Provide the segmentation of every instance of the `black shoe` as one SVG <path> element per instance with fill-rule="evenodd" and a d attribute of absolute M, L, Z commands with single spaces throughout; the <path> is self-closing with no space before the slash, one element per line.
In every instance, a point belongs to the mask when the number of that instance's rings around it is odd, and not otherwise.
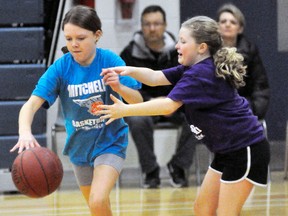
<path fill-rule="evenodd" d="M 186 187 L 188 186 L 188 182 L 185 176 L 185 171 L 181 168 L 175 165 L 170 162 L 167 165 L 171 178 L 171 182 L 170 182 L 173 187 L 178 188 Z"/>
<path fill-rule="evenodd" d="M 160 184 L 160 180 L 159 176 L 160 170 L 158 166 L 156 169 L 149 173 L 147 173 L 145 179 L 143 187 L 149 189 L 155 188 L 159 188 Z"/>

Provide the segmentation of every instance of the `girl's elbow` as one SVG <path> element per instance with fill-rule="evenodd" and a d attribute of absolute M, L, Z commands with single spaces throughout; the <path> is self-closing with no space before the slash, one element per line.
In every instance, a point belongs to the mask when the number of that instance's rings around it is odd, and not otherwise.
<path fill-rule="evenodd" d="M 133 103 L 140 103 L 144 102 L 144 100 L 141 94 L 139 92 L 139 94 L 132 98 L 134 99 Z"/>
<path fill-rule="evenodd" d="M 144 102 L 143 96 L 139 93 L 139 97 L 138 95 L 137 99 L 139 102 L 137 103 L 141 103 Z"/>
<path fill-rule="evenodd" d="M 170 115 L 174 113 L 177 109 L 170 107 L 166 107 L 166 109 L 165 109 L 163 114 L 166 115 Z"/>
<path fill-rule="evenodd" d="M 165 106 L 163 107 L 165 107 L 165 111 L 167 115 L 171 115 L 172 114 L 180 108 L 183 104 L 181 101 L 175 101 L 169 98 L 166 98 L 167 102 Z"/>

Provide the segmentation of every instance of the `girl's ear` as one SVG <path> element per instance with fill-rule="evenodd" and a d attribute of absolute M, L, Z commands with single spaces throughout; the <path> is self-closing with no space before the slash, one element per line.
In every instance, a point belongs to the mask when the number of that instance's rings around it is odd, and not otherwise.
<path fill-rule="evenodd" d="M 208 45 L 205 43 L 201 43 L 198 48 L 198 52 L 201 54 L 205 53 L 208 49 Z"/>
<path fill-rule="evenodd" d="M 95 39 L 95 43 L 97 43 L 102 35 L 103 34 L 101 30 L 97 30 L 94 35 Z"/>

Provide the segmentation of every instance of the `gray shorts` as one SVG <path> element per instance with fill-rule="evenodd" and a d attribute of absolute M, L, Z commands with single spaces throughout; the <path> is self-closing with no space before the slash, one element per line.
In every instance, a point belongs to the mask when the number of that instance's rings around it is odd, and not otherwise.
<path fill-rule="evenodd" d="M 99 165 L 108 165 L 114 167 L 117 171 L 120 174 L 124 164 L 124 159 L 116 155 L 112 154 L 103 154 L 94 159 L 94 167 L 90 167 L 92 166 L 78 166 L 74 164 L 72 164 L 74 172 L 77 182 L 79 186 L 84 186 L 91 185 L 93 177 L 93 174 L 94 168 L 95 167 Z"/>

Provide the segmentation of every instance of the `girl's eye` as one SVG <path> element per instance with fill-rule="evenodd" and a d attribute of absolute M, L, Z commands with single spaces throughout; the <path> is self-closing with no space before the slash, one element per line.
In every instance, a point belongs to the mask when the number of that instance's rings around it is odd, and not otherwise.
<path fill-rule="evenodd" d="M 85 40 L 86 37 L 80 36 L 76 38 L 76 40 L 81 41 Z"/>
<path fill-rule="evenodd" d="M 178 41 L 178 43 L 182 43 L 182 44 L 186 42 L 182 39 L 178 39 L 177 43 Z"/>

